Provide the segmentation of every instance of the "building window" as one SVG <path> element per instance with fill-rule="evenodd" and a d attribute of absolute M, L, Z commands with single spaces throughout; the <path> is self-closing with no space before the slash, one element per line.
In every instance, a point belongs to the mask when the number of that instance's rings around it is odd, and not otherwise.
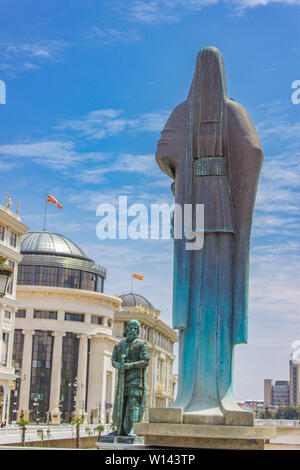
<path fill-rule="evenodd" d="M 7 366 L 8 352 L 9 337 L 9 333 L 3 332 L 2 337 L 2 341 L 1 360 L 1 365 L 3 366 Z"/>
<path fill-rule="evenodd" d="M 22 364 L 24 341 L 24 336 L 21 329 L 14 329 L 13 351 L 12 360 L 12 365 L 15 369 L 16 374 L 20 374 L 22 369 Z M 16 412 L 19 408 L 20 383 L 20 377 L 18 376 L 15 381 L 15 390 L 12 390 L 10 412 L 10 421 L 16 420 Z"/>
<path fill-rule="evenodd" d="M 14 279 L 14 271 L 13 271 L 10 278 L 7 289 L 7 292 L 8 294 L 12 294 Z M 7 260 L 5 264 L 9 267 L 14 269 L 15 267 L 15 263 L 13 261 L 9 260 Z"/>
<path fill-rule="evenodd" d="M 18 269 L 18 284 L 23 285 L 34 285 L 34 267 L 32 266 L 23 265 L 19 264 Z"/>
<path fill-rule="evenodd" d="M 20 262 L 18 272 L 18 284 L 23 285 L 35 285 L 83 289 L 93 291 L 103 292 L 103 279 L 95 274 L 77 269 L 64 268 L 52 266 L 24 265 Z"/>
<path fill-rule="evenodd" d="M 10 319 L 11 317 L 11 312 L 7 310 L 4 312 L 4 318 Z"/>
<path fill-rule="evenodd" d="M 4 241 L 5 227 L 2 225 L 0 225 L 0 241 Z"/>
<path fill-rule="evenodd" d="M 34 409 L 33 403 L 36 396 L 39 396 L 39 404 L 40 420 L 45 422 L 47 418 L 47 412 L 49 408 L 50 389 L 51 373 L 52 361 L 53 341 L 54 339 L 50 331 L 46 331 L 36 330 L 33 339 L 32 363 L 31 376 L 30 399 L 29 405 L 30 411 Z M 34 416 L 30 417 L 33 421 Z"/>
<path fill-rule="evenodd" d="M 110 329 L 112 326 L 112 320 L 108 319 L 107 324 Z"/>
<path fill-rule="evenodd" d="M 84 322 L 84 314 L 73 313 L 65 312 L 65 320 L 70 321 Z"/>
<path fill-rule="evenodd" d="M 77 382 L 76 376 L 77 376 L 78 359 L 79 349 L 79 340 L 74 333 L 67 332 L 65 337 L 63 337 L 62 354 L 61 382 L 60 399 L 62 418 L 64 422 L 70 422 L 70 421 L 75 409 Z"/>
<path fill-rule="evenodd" d="M 41 266 L 37 266 L 35 272 L 35 280 L 34 284 L 37 285 L 52 286 L 56 287 L 58 284 L 58 268 L 56 267 Z"/>
<path fill-rule="evenodd" d="M 15 232 L 11 231 L 10 230 L 9 243 L 10 245 L 14 247 L 16 247 L 17 241 L 17 234 Z"/>
<path fill-rule="evenodd" d="M 60 287 L 71 288 L 80 288 L 80 272 L 79 270 L 69 269 L 63 269 L 61 275 Z"/>
<path fill-rule="evenodd" d="M 57 319 L 57 313 L 56 311 L 38 310 L 34 310 L 33 317 L 33 318 L 46 319 Z"/>
<path fill-rule="evenodd" d="M 17 319 L 18 318 L 26 318 L 26 310 L 24 309 L 21 309 L 17 310 L 15 315 Z"/>
<path fill-rule="evenodd" d="M 97 278 L 96 274 L 82 271 L 82 283 L 81 288 L 87 290 L 95 291 L 96 289 L 96 282 Z"/>
<path fill-rule="evenodd" d="M 14 333 L 13 354 L 12 361 L 12 365 L 17 369 L 15 370 L 21 371 L 22 367 L 23 350 L 24 342 L 24 336 L 21 329 L 15 329 Z"/>
<path fill-rule="evenodd" d="M 97 315 L 92 315 L 91 318 L 91 323 L 101 325 L 103 324 L 103 317 L 95 316 Z"/>

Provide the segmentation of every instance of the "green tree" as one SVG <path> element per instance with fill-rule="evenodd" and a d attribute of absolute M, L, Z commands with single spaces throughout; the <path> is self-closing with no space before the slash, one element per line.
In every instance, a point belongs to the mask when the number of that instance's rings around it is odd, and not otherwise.
<path fill-rule="evenodd" d="M 98 425 L 95 429 L 98 433 L 98 441 L 100 440 L 101 434 L 104 430 L 105 429 L 103 425 Z"/>
<path fill-rule="evenodd" d="M 73 418 L 71 422 L 71 424 L 76 426 L 76 448 L 79 448 L 80 446 L 80 425 L 83 423 L 84 419 L 82 418 Z"/>
<path fill-rule="evenodd" d="M 21 445 L 24 446 L 25 446 L 25 434 L 27 429 L 26 426 L 27 425 L 29 424 L 29 421 L 22 419 L 21 419 L 16 423 L 20 426 L 21 430 Z"/>

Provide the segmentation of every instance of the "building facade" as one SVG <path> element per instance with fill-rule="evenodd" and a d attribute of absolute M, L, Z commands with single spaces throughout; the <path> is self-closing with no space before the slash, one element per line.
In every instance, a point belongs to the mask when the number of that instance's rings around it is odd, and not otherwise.
<path fill-rule="evenodd" d="M 277 380 L 273 385 L 273 380 L 269 379 L 264 379 L 264 408 L 279 407 L 285 407 L 289 406 L 290 402 L 290 388 L 289 381 L 281 380 Z"/>
<path fill-rule="evenodd" d="M 275 381 L 275 383 L 272 387 L 272 405 L 278 407 L 289 406 L 289 383 L 288 381 L 278 380 L 279 381 Z"/>
<path fill-rule="evenodd" d="M 21 222 L 19 214 L 19 204 L 17 207 L 17 214 L 10 209 L 11 201 L 8 196 L 6 208 L 0 204 L 0 255 L 6 265 L 13 269 L 11 277 L 5 295 L 0 296 L 0 415 L 1 423 L 7 424 L 9 417 L 11 407 L 10 398 L 10 390 L 14 387 L 16 376 L 12 361 L 15 314 L 17 309 L 16 290 L 16 283 L 18 272 L 18 265 L 22 258 L 20 251 L 20 238 L 29 228 Z"/>
<path fill-rule="evenodd" d="M 292 360 L 290 360 L 290 405 L 293 406 L 300 406 L 300 363 L 297 363 Z"/>
<path fill-rule="evenodd" d="M 128 322 L 132 319 L 137 319 L 140 323 L 140 338 L 146 341 L 148 345 L 150 359 L 147 373 L 148 387 L 145 415 L 147 420 L 149 407 L 168 407 L 174 400 L 174 390 L 177 379 L 177 375 L 173 374 L 173 364 L 175 357 L 173 351 L 174 345 L 178 340 L 176 332 L 165 323 L 159 319 L 160 311 L 154 308 L 152 304 L 146 299 L 138 294 L 128 293 L 119 297 L 122 299 L 122 305 L 115 310 L 113 333 L 116 338 L 120 340 L 125 336 L 126 329 Z"/>
<path fill-rule="evenodd" d="M 106 269 L 97 265 L 76 245 L 66 237 L 50 232 L 28 232 L 22 239 L 21 249 L 23 259 L 19 267 L 17 294 L 19 306 L 16 316 L 13 358 L 15 366 L 21 376 L 12 395 L 15 405 L 13 420 L 22 417 L 31 421 L 57 423 L 70 421 L 72 417 L 83 417 L 86 422 L 109 422 L 112 408 L 115 377 L 115 372 L 110 359 L 114 345 L 117 341 L 112 334 L 114 312 L 121 304 L 119 297 L 103 294 Z"/>
<path fill-rule="evenodd" d="M 272 405 L 272 392 L 273 380 L 271 379 L 265 379 L 264 382 L 264 407 L 266 408 L 270 408 Z"/>
<path fill-rule="evenodd" d="M 264 406 L 267 407 L 275 406 L 273 407 L 288 406 L 300 406 L 300 363 L 291 359 L 289 362 L 289 375 L 290 373 L 289 381 L 276 381 L 274 385 L 272 379 L 264 379 Z"/>

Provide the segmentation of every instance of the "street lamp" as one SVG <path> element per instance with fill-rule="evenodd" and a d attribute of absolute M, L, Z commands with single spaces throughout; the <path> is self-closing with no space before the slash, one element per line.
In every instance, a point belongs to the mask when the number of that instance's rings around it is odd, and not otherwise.
<path fill-rule="evenodd" d="M 13 272 L 13 268 L 7 266 L 5 263 L 7 261 L 7 257 L 0 256 L 0 297 L 3 297 L 6 293 L 10 278 L 11 278 Z"/>
<path fill-rule="evenodd" d="M 71 394 L 72 390 L 73 392 L 73 402 L 72 415 L 75 416 L 76 414 L 76 400 L 77 390 L 78 384 L 77 377 L 75 377 L 73 383 L 71 382 L 68 383 L 69 389 Z"/>
<path fill-rule="evenodd" d="M 36 397 L 34 397 L 34 401 L 33 405 L 35 408 L 34 407 L 34 412 L 36 420 L 36 424 L 38 425 L 39 423 L 39 419 L 40 421 L 39 416 L 40 412 L 39 411 L 39 399 Z"/>

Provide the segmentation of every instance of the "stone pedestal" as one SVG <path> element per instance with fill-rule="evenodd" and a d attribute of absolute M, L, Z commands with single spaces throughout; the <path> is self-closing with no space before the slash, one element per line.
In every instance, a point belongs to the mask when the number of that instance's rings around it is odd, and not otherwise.
<path fill-rule="evenodd" d="M 107 434 L 109 435 L 102 436 L 99 441 L 99 443 L 103 443 L 126 444 L 143 444 L 145 440 L 141 437 L 135 436 L 119 436 L 112 434 Z"/>
<path fill-rule="evenodd" d="M 47 412 L 47 423 L 52 424 L 61 424 L 61 415 L 60 411 L 56 410 L 54 410 L 50 412 Z"/>
<path fill-rule="evenodd" d="M 223 425 L 201 424 L 192 424 L 184 422 L 183 410 L 180 408 L 167 409 L 157 408 L 149 410 L 149 423 L 136 423 L 134 427 L 136 434 L 144 437 L 144 442 L 145 446 L 156 446 L 172 448 L 178 447 L 183 448 L 231 449 L 243 450 L 263 450 L 265 441 L 275 437 L 276 435 L 276 429 L 272 428 L 257 427 L 249 425 Z"/>
<path fill-rule="evenodd" d="M 17 421 L 18 423 L 21 419 L 28 421 L 29 421 L 29 411 L 27 410 L 22 411 L 24 410 L 20 411 L 18 411 L 17 414 Z M 22 418 L 21 417 L 22 415 Z"/>

